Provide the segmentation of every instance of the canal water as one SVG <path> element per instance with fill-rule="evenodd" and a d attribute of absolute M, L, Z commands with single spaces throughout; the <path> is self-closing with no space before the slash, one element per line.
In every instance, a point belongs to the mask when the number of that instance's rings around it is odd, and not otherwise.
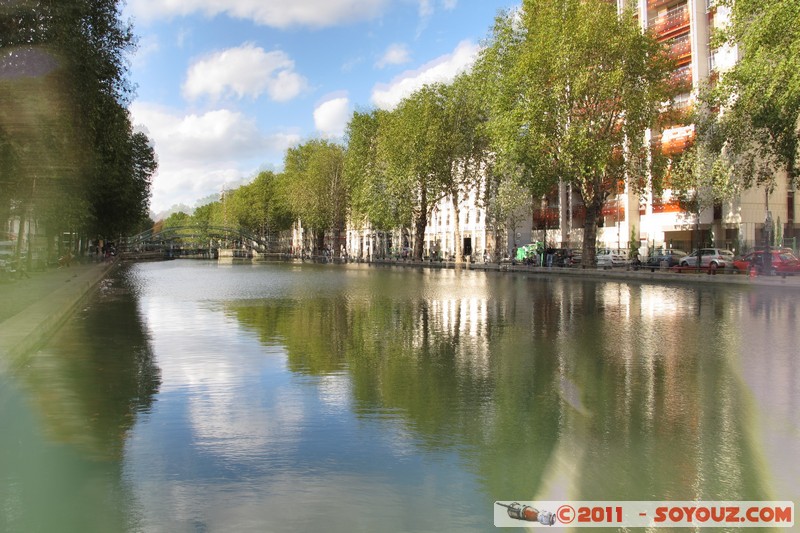
<path fill-rule="evenodd" d="M 97 296 L 21 369 L 0 379 L 0 532 L 417 531 L 493 531 L 494 501 L 571 500 L 798 500 L 800 490 L 800 376 L 797 292 L 735 287 L 648 284 L 531 277 L 505 273 L 377 267 L 266 264 L 232 265 L 185 260 L 125 266 L 103 284 Z"/>

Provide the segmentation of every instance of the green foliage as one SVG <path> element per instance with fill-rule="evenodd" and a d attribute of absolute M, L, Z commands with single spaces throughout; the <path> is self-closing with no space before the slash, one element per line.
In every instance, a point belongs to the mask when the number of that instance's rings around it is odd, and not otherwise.
<path fill-rule="evenodd" d="M 638 234 L 636 230 L 636 226 L 632 224 L 629 240 L 628 246 L 629 250 L 629 259 L 636 259 L 638 256 L 638 251 L 640 244 Z"/>
<path fill-rule="evenodd" d="M 738 183 L 739 188 L 762 185 L 769 189 L 774 188 L 776 171 L 788 171 L 790 180 L 796 181 L 798 174 L 798 131 L 800 124 L 800 0 L 777 0 L 766 2 L 755 0 L 720 0 L 720 5 L 731 10 L 731 23 L 716 36 L 717 44 L 738 45 L 742 57 L 731 70 L 724 72 L 718 85 L 703 96 L 708 107 L 723 110 L 719 115 L 712 115 L 707 121 L 704 142 L 728 161 L 731 178 Z"/>
<path fill-rule="evenodd" d="M 673 195 L 677 197 L 682 208 L 686 211 L 692 213 L 698 213 L 702 210 L 720 202 L 733 197 L 741 191 L 741 183 L 733 179 L 733 174 L 727 160 L 719 157 L 717 153 L 712 152 L 706 144 L 698 143 L 685 151 L 680 157 L 674 160 L 670 170 L 669 182 Z"/>
<path fill-rule="evenodd" d="M 635 177 L 628 182 L 635 187 L 648 172 L 649 146 L 644 143 L 644 131 L 654 123 L 663 102 L 668 101 L 672 91 L 667 82 L 672 65 L 658 42 L 648 33 L 643 34 L 629 11 L 618 16 L 615 3 L 592 0 L 526 0 L 518 12 L 501 14 L 497 19 L 492 36 L 476 67 L 479 76 L 491 85 L 492 101 L 490 129 L 501 165 L 523 168 L 527 187 L 536 194 L 546 194 L 561 181 L 576 186 L 586 207 L 583 259 L 593 263 L 596 222 L 606 198 L 616 190 L 618 181 L 627 177 Z"/>
<path fill-rule="evenodd" d="M 402 219 L 398 198 L 389 194 L 385 161 L 381 159 L 379 151 L 380 137 L 382 133 L 381 124 L 385 125 L 388 113 L 380 110 L 374 110 L 370 112 L 355 112 L 347 127 L 346 137 L 347 141 L 344 170 L 346 182 L 351 193 L 351 223 L 358 226 L 363 220 L 378 229 L 385 230 L 408 224 L 408 219 Z"/>
<path fill-rule="evenodd" d="M 192 221 L 192 217 L 188 214 L 181 211 L 172 214 L 166 219 L 163 222 L 163 228 L 179 227 L 184 226 L 191 225 Z"/>
<path fill-rule="evenodd" d="M 413 257 L 421 260 L 424 232 L 431 207 L 444 195 L 443 184 L 450 173 L 449 158 L 446 152 L 448 134 L 445 125 L 441 85 L 424 87 L 402 101 L 395 110 L 388 114 L 381 126 L 378 149 L 378 156 L 385 166 L 386 191 L 397 207 L 398 217 L 402 220 L 413 222 L 415 235 Z"/>
<path fill-rule="evenodd" d="M 322 245 L 324 233 L 332 229 L 337 240 L 346 223 L 349 192 L 344 175 L 344 147 L 324 140 L 314 139 L 287 151 L 284 163 L 284 171 L 278 179 L 283 204 L 302 221 L 305 227 L 309 228 L 317 235 L 317 248 Z M 339 246 L 336 241 L 334 249 L 338 254 Z"/>
<path fill-rule="evenodd" d="M 0 217 L 17 206 L 24 206 L 23 212 L 49 227 L 50 232 L 81 231 L 92 234 L 111 235 L 133 231 L 147 218 L 151 177 L 156 167 L 155 156 L 146 136 L 134 132 L 126 108 L 133 92 L 126 78 L 127 54 L 136 45 L 130 25 L 120 22 L 120 0 L 31 0 L 4 5 L 0 12 L 0 42 L 6 75 L 0 84 L 0 167 L 1 172 Z"/>

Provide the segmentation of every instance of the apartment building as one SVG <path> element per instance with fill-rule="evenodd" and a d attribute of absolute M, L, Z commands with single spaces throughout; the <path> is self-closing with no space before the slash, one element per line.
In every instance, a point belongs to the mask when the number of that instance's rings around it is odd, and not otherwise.
<path fill-rule="evenodd" d="M 622 182 L 604 206 L 597 236 L 598 246 L 624 251 L 638 243 L 638 253 L 644 257 L 653 249 L 674 248 L 690 251 L 703 245 L 730 249 L 736 252 L 765 244 L 767 214 L 773 223 L 773 233 L 783 237 L 785 243 L 796 246 L 800 228 L 794 218 L 798 208 L 796 196 L 785 175 L 778 175 L 776 188 L 768 194 L 765 189 L 756 187 L 744 192 L 736 199 L 703 209 L 699 214 L 683 211 L 669 188 L 657 194 L 649 189 L 640 194 Z M 651 30 L 666 44 L 677 63 L 670 79 L 680 91 L 673 101 L 673 109 L 657 129 L 647 133 L 652 146 L 667 156 L 678 156 L 695 142 L 695 126 L 688 120 L 702 84 L 711 83 L 737 62 L 739 51 L 734 47 L 711 48 L 711 39 L 714 29 L 727 23 L 729 14 L 725 8 L 715 5 L 715 0 L 616 0 L 618 10 L 631 9 L 644 30 Z M 497 249 L 494 228 L 487 223 L 485 210 L 477 201 L 476 190 L 462 194 L 459 211 L 459 236 L 464 253 L 479 261 L 486 254 L 503 256 L 519 245 L 539 240 L 555 247 L 578 248 L 583 244 L 584 209 L 575 190 L 563 183 L 551 194 L 541 198 L 533 198 L 516 223 L 502 230 L 503 249 Z M 443 198 L 433 207 L 425 235 L 424 254 L 450 258 L 455 252 L 455 218 L 451 198 Z M 350 229 L 348 233 L 347 248 L 351 257 L 369 257 L 399 250 L 411 245 L 412 235 Z"/>
<path fill-rule="evenodd" d="M 640 195 L 626 189 L 613 197 L 604 211 L 605 219 L 600 239 L 606 246 L 625 248 L 632 230 L 638 238 L 642 254 L 651 248 L 672 247 L 688 250 L 707 244 L 736 250 L 764 244 L 767 212 L 775 225 L 773 230 L 784 237 L 793 237 L 798 228 L 795 222 L 796 198 L 785 176 L 778 176 L 777 187 L 769 195 L 764 188 L 754 188 L 744 192 L 738 199 L 705 209 L 699 214 L 682 212 L 669 189 L 657 196 L 650 191 Z M 672 75 L 672 82 L 683 91 L 673 102 L 678 109 L 691 109 L 701 84 L 711 83 L 737 62 L 739 52 L 735 47 L 711 48 L 711 39 L 714 29 L 728 23 L 728 11 L 711 0 L 618 0 L 619 9 L 626 7 L 634 9 L 643 29 L 650 29 L 667 45 L 676 61 L 676 69 Z M 674 121 L 663 124 L 663 130 L 650 132 L 651 142 L 667 156 L 678 155 L 695 141 L 695 125 L 682 121 L 680 112 L 672 114 Z"/>
<path fill-rule="evenodd" d="M 800 225 L 796 224 L 797 198 L 785 175 L 779 175 L 775 189 L 768 194 L 764 188 L 752 188 L 737 198 L 702 210 L 699 214 L 682 211 L 671 190 L 667 189 L 657 195 L 650 189 L 640 194 L 621 183 L 617 192 L 610 197 L 603 208 L 597 245 L 614 249 L 628 249 L 632 240 L 638 243 L 638 252 L 644 256 L 651 250 L 671 247 L 689 251 L 700 246 L 712 245 L 738 251 L 765 244 L 765 226 L 768 212 L 774 225 L 773 231 L 790 243 L 800 232 Z M 695 126 L 687 121 L 702 83 L 711 83 L 736 63 L 739 51 L 734 47 L 711 48 L 711 39 L 714 29 L 728 23 L 727 9 L 715 5 L 714 0 L 616 0 L 620 12 L 627 7 L 633 10 L 643 29 L 653 31 L 668 47 L 677 62 L 671 80 L 680 91 L 673 102 L 673 111 L 657 131 L 648 132 L 649 141 L 666 156 L 678 156 L 695 141 Z M 507 248 L 533 241 L 542 241 L 557 247 L 581 247 L 583 240 L 584 211 L 576 192 L 565 184 L 544 198 L 533 198 L 525 216 L 529 222 L 520 224 L 507 235 Z M 466 197 L 461 218 L 462 245 L 478 251 L 490 249 L 493 241 L 492 229 L 481 223 L 481 210 Z M 451 222 L 449 199 L 444 199 L 437 207 L 426 232 L 426 248 L 452 254 L 454 233 Z"/>

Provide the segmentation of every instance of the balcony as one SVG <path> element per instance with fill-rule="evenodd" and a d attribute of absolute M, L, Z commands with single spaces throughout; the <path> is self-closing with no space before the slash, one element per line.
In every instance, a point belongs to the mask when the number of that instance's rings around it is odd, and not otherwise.
<path fill-rule="evenodd" d="M 663 131 L 660 141 L 662 153 L 669 156 L 679 154 L 691 146 L 695 138 L 695 125 L 691 124 L 692 125 L 669 128 Z"/>
<path fill-rule="evenodd" d="M 558 227 L 559 223 L 559 207 L 548 207 L 544 208 L 534 209 L 533 214 L 533 223 L 538 227 Z"/>
<path fill-rule="evenodd" d="M 625 218 L 625 208 L 620 201 L 611 201 L 604 205 L 601 212 L 602 216 L 607 217 L 613 217 L 622 220 Z"/>
<path fill-rule="evenodd" d="M 678 64 L 680 66 L 687 64 L 691 61 L 691 43 L 688 35 L 683 35 L 667 41 L 669 48 L 669 54 Z"/>
<path fill-rule="evenodd" d="M 688 5 L 684 4 L 680 6 L 669 10 L 664 14 L 651 18 L 649 22 L 649 28 L 660 38 L 668 38 L 685 31 L 688 31 L 690 22 Z"/>
<path fill-rule="evenodd" d="M 670 85 L 681 92 L 687 92 L 691 91 L 693 78 L 692 74 L 691 65 L 684 65 L 686 66 L 680 67 L 671 73 L 670 78 Z"/>
<path fill-rule="evenodd" d="M 657 9 L 664 6 L 675 0 L 648 0 L 647 3 L 648 9 L 651 10 Z"/>
<path fill-rule="evenodd" d="M 654 198 L 652 205 L 652 211 L 654 214 L 659 213 L 676 213 L 682 211 L 680 204 L 677 200 L 670 199 L 666 201 L 660 198 Z"/>

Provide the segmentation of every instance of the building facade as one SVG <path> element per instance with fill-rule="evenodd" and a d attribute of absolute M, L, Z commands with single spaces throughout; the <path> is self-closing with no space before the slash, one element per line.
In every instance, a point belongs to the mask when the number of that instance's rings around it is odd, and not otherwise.
<path fill-rule="evenodd" d="M 638 192 L 621 181 L 604 206 L 597 234 L 597 246 L 627 253 L 632 249 L 644 258 L 654 249 L 675 248 L 687 251 L 706 246 L 726 248 L 738 253 L 766 244 L 767 237 L 796 248 L 800 227 L 796 222 L 797 198 L 787 176 L 783 173 L 777 176 L 776 187 L 769 193 L 762 187 L 751 188 L 734 199 L 691 213 L 682 210 L 677 198 L 668 187 L 657 193 L 650 188 Z M 620 12 L 631 8 L 643 31 L 650 30 L 668 47 L 677 65 L 670 78 L 680 93 L 673 99 L 673 110 L 658 129 L 647 132 L 650 144 L 667 157 L 678 156 L 694 143 L 696 126 L 687 121 L 703 84 L 711 83 L 737 62 L 739 51 L 736 47 L 711 48 L 714 29 L 726 25 L 730 14 L 713 0 L 614 0 Z M 463 200 L 459 204 L 459 227 L 457 232 L 451 198 L 442 198 L 433 207 L 425 233 L 424 256 L 447 259 L 455 256 L 457 238 L 465 255 L 473 260 L 510 255 L 514 247 L 537 241 L 556 248 L 580 248 L 583 243 L 584 210 L 577 192 L 565 183 L 543 198 L 532 198 L 517 224 L 498 235 L 487 222 L 486 211 L 478 200 L 478 189 L 462 193 Z M 358 229 L 347 229 L 346 252 L 349 257 L 362 259 L 403 255 L 414 245 L 411 231 L 379 232 L 363 225 Z"/>

